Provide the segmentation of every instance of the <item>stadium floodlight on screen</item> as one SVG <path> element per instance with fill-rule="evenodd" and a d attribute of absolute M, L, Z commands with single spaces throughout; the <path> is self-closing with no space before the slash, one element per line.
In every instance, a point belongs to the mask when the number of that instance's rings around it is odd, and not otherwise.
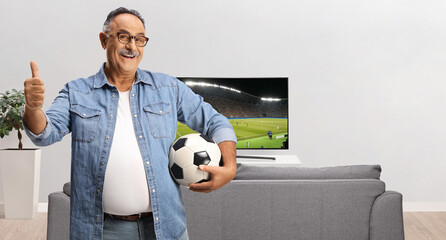
<path fill-rule="evenodd" d="M 214 78 L 192 77 L 178 77 L 183 82 L 197 94 L 203 97 L 205 101 L 211 104 L 218 112 L 227 117 L 233 127 L 238 140 L 237 149 L 288 149 L 288 77 L 240 78 Z M 177 135 L 176 138 L 194 132 L 184 124 L 178 123 Z"/>

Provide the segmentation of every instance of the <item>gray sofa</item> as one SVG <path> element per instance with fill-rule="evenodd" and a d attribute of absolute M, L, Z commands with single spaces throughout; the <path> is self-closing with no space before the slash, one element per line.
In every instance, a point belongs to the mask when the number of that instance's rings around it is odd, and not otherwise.
<path fill-rule="evenodd" d="M 257 167 L 238 164 L 237 174 L 235 179 L 217 191 L 206 194 L 192 192 L 185 188 L 181 188 L 186 211 L 189 236 L 191 240 L 229 240 L 270 239 L 279 240 L 283 239 L 322 240 L 400 240 L 404 239 L 402 208 L 402 194 L 392 191 L 386 191 L 384 182 L 379 180 L 381 169 L 379 165 L 365 165 L 319 168 L 297 168 Z M 62 191 L 49 194 L 48 217 L 48 240 L 60 240 L 69 239 L 69 200 L 70 184 L 66 183 Z"/>

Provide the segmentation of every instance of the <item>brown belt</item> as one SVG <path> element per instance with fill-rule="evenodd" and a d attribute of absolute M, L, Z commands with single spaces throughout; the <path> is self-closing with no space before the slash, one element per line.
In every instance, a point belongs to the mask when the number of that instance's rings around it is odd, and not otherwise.
<path fill-rule="evenodd" d="M 143 213 L 137 214 L 125 216 L 116 215 L 105 213 L 103 214 L 110 216 L 110 217 L 122 220 L 129 221 L 135 221 L 147 218 L 147 217 L 151 217 L 153 216 L 152 212 L 147 212 Z"/>

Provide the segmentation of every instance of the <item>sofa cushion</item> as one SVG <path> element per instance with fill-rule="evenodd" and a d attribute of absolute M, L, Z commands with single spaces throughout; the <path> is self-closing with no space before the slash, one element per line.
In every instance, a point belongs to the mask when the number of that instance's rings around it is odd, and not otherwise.
<path fill-rule="evenodd" d="M 381 165 L 360 165 L 342 166 L 330 167 L 314 168 L 292 167 L 267 167 L 251 166 L 239 163 L 237 166 L 237 172 L 234 180 L 248 180 L 261 179 L 265 180 L 294 179 L 380 179 Z"/>

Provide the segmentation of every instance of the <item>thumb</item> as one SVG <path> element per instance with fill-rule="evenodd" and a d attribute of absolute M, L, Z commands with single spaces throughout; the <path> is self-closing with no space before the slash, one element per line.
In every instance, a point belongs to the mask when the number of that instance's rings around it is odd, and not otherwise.
<path fill-rule="evenodd" d="M 34 77 L 38 78 L 39 76 L 38 67 L 35 61 L 31 61 L 30 64 L 32 75 L 33 79 Z"/>
<path fill-rule="evenodd" d="M 218 167 L 214 166 L 204 165 L 199 165 L 198 169 L 206 172 L 213 173 L 216 171 L 214 170 L 218 170 Z"/>

